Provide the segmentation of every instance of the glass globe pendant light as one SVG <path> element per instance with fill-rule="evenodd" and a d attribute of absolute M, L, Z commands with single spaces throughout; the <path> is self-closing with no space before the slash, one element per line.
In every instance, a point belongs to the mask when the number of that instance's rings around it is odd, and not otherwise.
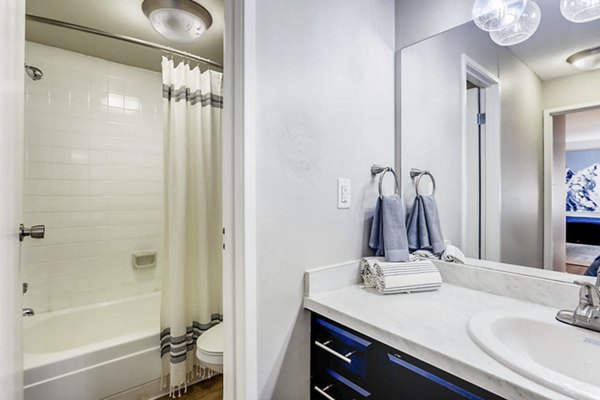
<path fill-rule="evenodd" d="M 517 21 L 505 28 L 496 31 L 490 32 L 490 36 L 493 41 L 499 45 L 504 46 L 511 46 L 522 42 L 530 38 L 536 32 L 541 20 L 541 11 L 538 5 L 534 1 L 530 0 L 524 12 Z"/>
<path fill-rule="evenodd" d="M 588 22 L 600 18 L 600 0 L 561 0 L 560 6 L 561 12 L 566 19 L 572 22 L 579 23 Z"/>
<path fill-rule="evenodd" d="M 521 16 L 525 10 L 529 0 L 475 0 L 473 7 L 473 19 L 476 25 L 481 29 L 490 32 L 502 29 L 516 22 Z"/>

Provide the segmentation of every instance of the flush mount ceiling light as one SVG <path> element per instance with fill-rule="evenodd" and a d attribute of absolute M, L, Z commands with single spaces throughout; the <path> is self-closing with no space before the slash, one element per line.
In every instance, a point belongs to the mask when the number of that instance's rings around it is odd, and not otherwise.
<path fill-rule="evenodd" d="M 481 29 L 490 32 L 502 29 L 514 23 L 521 17 L 527 6 L 529 0 L 475 0 L 473 7 L 473 18 L 476 25 Z"/>
<path fill-rule="evenodd" d="M 561 0 L 560 8 L 563 15 L 569 21 L 577 23 L 582 23 L 591 21 L 600 18 L 600 0 Z"/>
<path fill-rule="evenodd" d="M 574 54 L 567 58 L 567 62 L 572 65 L 573 68 L 580 71 L 588 71 L 593 70 L 600 69 L 600 47 L 595 47 L 597 48 L 587 49 Z"/>
<path fill-rule="evenodd" d="M 142 4 L 142 10 L 151 23 L 152 27 L 160 34 L 167 39 L 172 42 L 183 44 L 191 43 L 197 41 L 202 35 L 212 24 L 212 17 L 206 9 L 197 3 L 191 0 L 144 0 Z"/>
<path fill-rule="evenodd" d="M 490 32 L 490 36 L 493 41 L 499 45 L 504 46 L 511 46 L 522 42 L 530 38 L 536 32 L 541 20 L 541 11 L 538 5 L 534 1 L 530 0 L 524 12 L 518 20 L 509 26 L 497 31 Z"/>

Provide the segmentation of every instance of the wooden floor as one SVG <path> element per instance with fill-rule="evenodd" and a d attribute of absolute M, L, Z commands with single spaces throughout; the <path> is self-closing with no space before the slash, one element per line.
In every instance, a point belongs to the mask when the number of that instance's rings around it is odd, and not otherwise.
<path fill-rule="evenodd" d="M 210 379 L 196 384 L 188 388 L 188 392 L 177 399 L 194 400 L 221 400 L 223 397 L 223 376 L 219 375 Z M 158 400 L 166 400 L 170 398 L 166 396 Z"/>

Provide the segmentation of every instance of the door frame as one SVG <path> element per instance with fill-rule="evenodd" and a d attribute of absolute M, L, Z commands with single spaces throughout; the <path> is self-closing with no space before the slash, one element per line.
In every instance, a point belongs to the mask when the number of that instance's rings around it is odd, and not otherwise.
<path fill-rule="evenodd" d="M 0 255 L 2 274 L 0 282 L 0 317 L 3 327 L 0 333 L 0 398 L 10 400 L 21 400 L 23 396 L 23 363 L 22 340 L 22 299 L 20 273 L 20 244 L 18 234 L 18 227 L 22 218 L 24 151 L 24 71 L 23 67 L 25 60 L 25 1 L 0 0 L 0 30 L 3 40 L 2 49 L 3 59 L 0 63 L 0 77 L 2 84 L 0 103 L 0 188 Z"/>
<path fill-rule="evenodd" d="M 486 114 L 484 152 L 485 150 L 485 168 L 483 172 L 481 193 L 482 221 L 480 221 L 481 231 L 481 259 L 500 262 L 501 248 L 501 182 L 498 178 L 501 174 L 501 84 L 499 78 L 467 55 L 464 52 L 461 56 L 461 82 L 465 83 L 461 89 L 462 163 L 462 189 L 461 193 L 463 200 L 466 195 L 466 184 L 468 177 L 466 158 L 468 131 L 466 116 L 467 112 L 467 94 L 466 81 L 468 80 L 485 90 Z M 461 243 L 466 243 L 467 209 L 466 202 L 462 200 L 461 229 Z M 497 185 L 489 184 L 498 181 Z"/>
<path fill-rule="evenodd" d="M 225 320 L 224 383 L 224 400 L 254 400 L 258 398 L 257 387 L 257 316 L 256 283 L 256 245 L 255 140 L 256 136 L 254 115 L 255 93 L 255 0 L 225 0 L 225 43 L 223 133 L 223 220 L 224 232 L 223 273 L 223 304 Z"/>
<path fill-rule="evenodd" d="M 544 203 L 543 222 L 544 220 L 543 239 L 543 268 L 547 270 L 554 270 L 553 264 L 554 244 L 553 237 L 554 229 L 552 221 L 552 213 L 554 205 L 553 190 L 555 179 L 553 172 L 553 154 L 554 142 L 553 137 L 554 133 L 553 118 L 554 116 L 595 109 L 600 107 L 600 101 L 589 102 L 552 108 L 543 110 L 543 153 L 544 159 L 543 163 L 544 177 L 543 187 Z"/>

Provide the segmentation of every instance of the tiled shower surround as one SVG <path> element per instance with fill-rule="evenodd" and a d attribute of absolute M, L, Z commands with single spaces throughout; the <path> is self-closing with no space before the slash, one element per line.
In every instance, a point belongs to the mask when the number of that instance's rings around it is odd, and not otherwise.
<path fill-rule="evenodd" d="M 162 243 L 163 196 L 162 119 L 161 78 L 159 73 L 123 65 L 39 44 L 28 42 L 26 46 L 26 62 L 44 71 L 44 79 L 34 82 L 26 76 L 25 131 L 26 162 L 24 188 L 24 225 L 45 224 L 47 231 L 45 240 L 25 239 L 22 248 L 22 279 L 29 283 L 29 291 L 24 298 L 24 306 L 31 307 L 38 313 L 116 299 L 160 290 L 160 258 Z M 132 251 L 158 250 L 159 267 L 136 271 L 132 266 Z"/>

